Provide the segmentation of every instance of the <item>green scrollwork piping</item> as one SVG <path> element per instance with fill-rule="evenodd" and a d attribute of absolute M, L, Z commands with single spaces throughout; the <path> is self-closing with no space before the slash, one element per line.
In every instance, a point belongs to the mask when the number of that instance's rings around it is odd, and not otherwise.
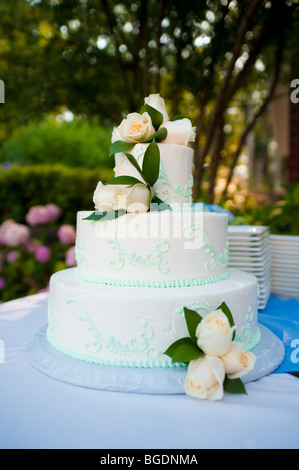
<path fill-rule="evenodd" d="M 75 248 L 75 255 L 76 261 L 82 265 L 83 267 L 87 267 L 88 265 L 87 259 L 84 252 L 86 244 L 84 240 L 80 240 L 80 242 L 76 237 Z"/>
<path fill-rule="evenodd" d="M 160 164 L 160 168 L 159 179 L 162 183 L 163 188 L 162 193 L 164 196 L 163 201 L 167 202 L 169 195 L 169 189 L 173 192 L 175 198 L 179 199 L 190 204 L 192 201 L 193 176 L 191 175 L 189 180 L 185 187 L 183 188 L 178 185 L 172 186 L 168 178 L 161 160 Z"/>
<path fill-rule="evenodd" d="M 235 339 L 235 341 L 242 342 L 246 342 L 249 346 L 253 343 L 255 342 L 255 336 L 252 331 L 252 321 L 254 317 L 254 313 L 252 307 L 249 307 L 248 312 L 246 316 L 246 324 L 241 330 L 237 332 Z"/>
<path fill-rule="evenodd" d="M 176 280 L 142 280 L 132 279 L 130 280 L 126 279 L 104 278 L 88 275 L 82 272 L 76 268 L 75 273 L 79 278 L 83 280 L 94 284 L 107 285 L 119 287 L 135 287 L 158 288 L 176 288 L 201 286 L 219 282 L 225 280 L 229 277 L 229 272 L 228 270 L 222 274 L 217 275 L 203 278 L 196 278 Z"/>
<path fill-rule="evenodd" d="M 116 271 L 121 270 L 125 266 L 126 260 L 129 265 L 140 268 L 144 268 L 152 266 L 156 266 L 161 274 L 165 274 L 169 271 L 168 262 L 163 256 L 169 249 L 169 242 L 165 240 L 161 242 L 156 245 L 156 253 L 154 254 L 148 253 L 144 256 L 139 255 L 134 252 L 127 253 L 122 249 L 118 240 L 115 236 L 107 241 L 112 245 L 112 247 L 117 253 L 118 258 L 115 260 L 111 260 L 110 263 L 111 267 Z"/>
<path fill-rule="evenodd" d="M 149 341 L 153 338 L 154 334 L 152 326 L 147 322 L 143 322 L 143 328 L 139 334 L 139 338 L 133 338 L 129 340 L 128 344 L 123 344 L 111 335 L 104 337 L 98 329 L 90 317 L 90 316 L 82 301 L 76 297 L 71 295 L 65 295 L 64 299 L 67 305 L 71 304 L 73 302 L 79 306 L 82 312 L 78 319 L 83 322 L 86 322 L 86 327 L 88 331 L 92 332 L 93 338 L 91 342 L 85 342 L 85 348 L 88 354 L 95 355 L 101 351 L 104 345 L 113 353 L 121 355 L 129 355 L 132 353 L 137 353 L 146 352 L 152 355 L 152 351 L 155 351 L 154 348 L 150 347 Z M 155 355 L 157 358 L 161 355 L 161 351 L 156 351 Z"/>
<path fill-rule="evenodd" d="M 208 313 L 212 310 L 212 306 L 210 303 L 203 301 L 191 301 L 193 302 L 185 303 L 184 302 L 184 306 L 177 309 L 177 314 L 182 315 L 184 314 L 184 307 L 185 307 L 189 308 L 198 312 L 203 311 L 206 313 Z"/>
<path fill-rule="evenodd" d="M 183 227 L 183 231 L 190 234 L 197 230 L 201 230 L 203 237 L 203 241 L 202 248 L 211 256 L 211 260 L 205 262 L 205 266 L 208 271 L 213 271 L 218 264 L 223 267 L 227 267 L 228 265 L 229 252 L 228 241 L 225 249 L 223 253 L 218 253 L 215 248 L 212 244 L 206 230 L 206 227 L 202 224 L 198 223 L 194 223 L 187 226 Z"/>

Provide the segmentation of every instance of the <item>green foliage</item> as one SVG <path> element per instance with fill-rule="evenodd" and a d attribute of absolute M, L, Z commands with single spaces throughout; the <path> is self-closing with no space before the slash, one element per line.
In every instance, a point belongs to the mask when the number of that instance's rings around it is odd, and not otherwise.
<path fill-rule="evenodd" d="M 285 187 L 286 192 L 283 200 L 277 203 L 242 211 L 235 214 L 235 217 L 231 223 L 233 225 L 243 224 L 268 226 L 271 234 L 284 235 L 299 235 L 299 222 L 298 218 L 299 210 L 299 184 L 297 183 Z"/>
<path fill-rule="evenodd" d="M 113 168 L 114 160 L 108 158 L 108 153 L 111 136 L 112 127 L 101 127 L 96 119 L 91 121 L 83 120 L 75 120 L 71 122 L 58 122 L 51 117 L 38 124 L 32 123 L 23 127 L 10 138 L 6 140 L 0 151 L 0 162 L 7 162 L 25 165 L 49 163 L 53 165 L 59 163 L 72 167 L 98 168 L 102 167 Z"/>
<path fill-rule="evenodd" d="M 46 165 L 24 166 L 20 166 L 14 165 L 7 169 L 0 169 L 0 200 L 1 208 L 0 223 L 6 219 L 14 219 L 15 221 L 23 223 L 26 215 L 31 206 L 45 204 L 51 202 L 60 207 L 64 215 L 66 222 L 74 223 L 76 216 L 78 210 L 93 210 L 93 193 L 99 180 L 104 182 L 108 180 L 112 174 L 111 170 L 105 169 L 101 169 L 71 168 L 56 164 L 56 165 L 44 164 Z"/>

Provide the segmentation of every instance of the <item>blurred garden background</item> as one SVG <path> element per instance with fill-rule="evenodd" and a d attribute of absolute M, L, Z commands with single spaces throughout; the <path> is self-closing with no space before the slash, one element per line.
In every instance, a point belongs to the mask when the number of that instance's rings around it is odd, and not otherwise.
<path fill-rule="evenodd" d="M 93 209 L 92 196 L 98 180 L 106 181 L 111 177 L 114 161 L 107 156 L 112 129 L 125 114 L 138 110 L 149 93 L 160 93 L 166 102 L 170 115 L 187 114 L 196 127 L 194 171 L 194 200 L 227 208 L 233 215 L 232 223 L 266 225 L 270 227 L 271 233 L 299 235 L 299 56 L 298 52 L 299 2 L 294 0 L 192 0 L 126 1 L 104 0 L 0 0 L 0 77 L 4 99 L 0 102 L 0 302 L 46 290 L 50 275 L 54 272 L 75 264 L 74 252 L 76 211 Z"/>

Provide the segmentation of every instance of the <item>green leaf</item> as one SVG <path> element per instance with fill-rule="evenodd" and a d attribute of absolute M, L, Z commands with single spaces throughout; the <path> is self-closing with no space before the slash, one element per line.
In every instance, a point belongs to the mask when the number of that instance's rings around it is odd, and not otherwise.
<path fill-rule="evenodd" d="M 167 136 L 167 130 L 165 127 L 161 127 L 159 130 L 143 141 L 142 142 L 142 143 L 146 143 L 151 142 L 154 138 L 156 141 L 157 142 L 161 142 L 165 140 Z"/>
<path fill-rule="evenodd" d="M 243 383 L 240 378 L 234 379 L 229 379 L 226 375 L 223 385 L 224 390 L 229 393 L 242 394 L 247 394 L 245 387 Z"/>
<path fill-rule="evenodd" d="M 160 168 L 160 152 L 157 143 L 153 140 L 146 150 L 144 155 L 142 167 L 142 171 L 144 175 L 150 186 L 154 186 L 154 185 L 157 180 L 159 176 Z"/>
<path fill-rule="evenodd" d="M 147 183 L 146 179 L 136 159 L 133 155 L 129 153 L 125 153 L 126 156 L 130 162 L 135 168 L 138 171 L 140 175 L 145 181 Z"/>
<path fill-rule="evenodd" d="M 143 182 L 134 177 L 130 176 L 122 175 L 124 176 L 120 176 L 112 178 L 112 179 L 105 183 L 105 185 L 113 184 L 118 185 L 127 185 L 144 184 Z"/>
<path fill-rule="evenodd" d="M 172 358 L 172 362 L 179 362 L 188 364 L 192 360 L 197 359 L 205 355 L 193 342 L 190 337 L 185 337 L 187 338 L 182 338 L 173 343 L 164 353 Z"/>
<path fill-rule="evenodd" d="M 229 321 L 230 326 L 233 327 L 235 326 L 234 320 L 231 312 L 229 308 L 225 302 L 221 302 L 223 303 L 215 310 L 220 309 L 223 311 L 223 312 L 227 317 Z M 232 340 L 235 336 L 235 331 L 234 331 Z"/>
<path fill-rule="evenodd" d="M 185 118 L 187 116 L 183 114 L 181 114 L 179 115 L 173 116 L 170 120 L 170 121 L 174 121 Z"/>
<path fill-rule="evenodd" d="M 155 211 L 153 210 L 161 211 L 168 210 L 172 211 L 172 210 L 171 206 L 159 198 L 156 195 L 152 198 L 150 206 L 150 210 Z"/>
<path fill-rule="evenodd" d="M 105 218 L 105 220 L 112 220 L 121 216 L 125 214 L 127 212 L 123 209 L 118 209 L 120 210 L 105 212 L 107 211 L 101 212 L 95 212 L 91 214 L 88 217 L 84 218 L 82 219 L 84 220 L 92 220 L 97 221 L 102 219 Z"/>
<path fill-rule="evenodd" d="M 133 143 L 121 141 L 116 141 L 110 145 L 109 152 L 109 156 L 116 154 L 114 153 L 126 152 L 130 150 L 134 147 L 135 144 Z"/>
<path fill-rule="evenodd" d="M 158 130 L 163 121 L 163 117 L 162 113 L 154 108 L 147 104 L 144 104 L 141 108 L 140 112 L 142 115 L 145 111 L 146 112 L 150 115 L 152 121 L 153 127 L 154 125 L 155 130 Z"/>
<path fill-rule="evenodd" d="M 187 325 L 190 336 L 193 342 L 196 344 L 197 340 L 195 333 L 198 325 L 201 322 L 202 318 L 196 311 L 184 307 L 184 312 Z"/>

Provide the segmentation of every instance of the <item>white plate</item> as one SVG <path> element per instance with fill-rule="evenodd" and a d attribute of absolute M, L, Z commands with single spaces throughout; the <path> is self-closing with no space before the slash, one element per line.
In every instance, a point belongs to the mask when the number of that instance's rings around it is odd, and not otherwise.
<path fill-rule="evenodd" d="M 267 259 L 271 256 L 271 252 L 270 250 L 266 250 L 262 252 L 258 251 L 251 251 L 247 250 L 239 251 L 229 250 L 229 258 L 233 259 L 237 258 L 241 258 L 246 259 L 244 258 L 253 259 Z"/>
<path fill-rule="evenodd" d="M 299 244 L 299 236 L 285 235 L 272 235 L 271 233 L 270 237 L 271 241 L 280 243 L 283 242 L 291 243 L 295 243 Z"/>
<path fill-rule="evenodd" d="M 246 244 L 252 246 L 256 245 L 259 246 L 263 245 L 264 244 L 268 244 L 270 245 L 269 237 L 265 237 L 261 239 L 259 238 L 242 238 L 232 237 L 228 237 L 228 240 L 229 244 Z"/>
<path fill-rule="evenodd" d="M 238 237 L 232 236 L 231 238 L 228 234 L 228 239 L 229 243 L 233 245 L 254 246 L 261 246 L 271 244 L 272 246 L 272 243 L 269 238 L 269 236 L 260 238 Z"/>
<path fill-rule="evenodd" d="M 272 248 L 269 244 L 265 243 L 262 245 L 240 245 L 236 245 L 232 243 L 229 243 L 229 252 L 236 252 L 238 251 L 242 253 L 247 251 L 251 253 L 252 252 L 259 252 L 261 253 L 268 249 L 272 250 Z"/>
<path fill-rule="evenodd" d="M 281 289 L 285 291 L 290 291 L 297 295 L 299 295 L 299 288 L 298 284 L 295 285 L 291 283 L 284 283 L 280 282 L 278 283 L 271 283 L 271 289 L 272 291 L 276 289 Z"/>
<path fill-rule="evenodd" d="M 288 266 L 288 264 L 294 265 L 298 266 L 298 271 L 299 269 L 299 259 L 295 258 L 297 257 L 290 258 L 292 257 L 285 257 L 277 256 L 273 254 L 272 257 L 272 265 L 279 265 Z"/>
<path fill-rule="evenodd" d="M 251 272 L 252 274 L 259 273 L 265 273 L 269 270 L 271 265 L 270 264 L 266 265 L 263 263 L 257 264 L 234 263 L 232 262 L 227 265 L 232 268 L 237 268 L 244 271 Z"/>
<path fill-rule="evenodd" d="M 277 249 L 273 249 L 273 247 L 271 247 L 272 252 L 273 256 L 276 256 L 288 259 L 288 258 L 292 257 L 296 259 L 299 259 L 299 249 L 298 251 L 294 250 L 289 250 L 285 249 L 285 250 L 281 248 Z"/>
<path fill-rule="evenodd" d="M 272 285 L 278 285 L 276 284 L 284 285 L 288 286 L 288 285 L 299 289 L 299 280 L 297 279 L 279 278 L 272 277 L 271 282 Z"/>
<path fill-rule="evenodd" d="M 298 300 L 299 300 L 299 294 L 298 292 L 290 291 L 283 289 L 278 288 L 274 288 L 271 293 L 274 295 L 282 296 L 285 298 L 294 298 Z"/>
<path fill-rule="evenodd" d="M 267 266 L 271 261 L 271 257 L 249 257 L 229 256 L 229 264 L 233 264 L 253 266 Z"/>
<path fill-rule="evenodd" d="M 244 225 L 229 225 L 228 228 L 228 233 L 232 235 L 253 236 L 259 236 L 267 232 L 269 232 L 269 228 L 266 226 L 245 225 Z"/>
<path fill-rule="evenodd" d="M 276 273 L 277 275 L 282 274 L 294 275 L 298 274 L 298 268 L 295 266 L 290 266 L 278 265 L 272 264 L 271 269 L 271 274 L 275 275 Z"/>

